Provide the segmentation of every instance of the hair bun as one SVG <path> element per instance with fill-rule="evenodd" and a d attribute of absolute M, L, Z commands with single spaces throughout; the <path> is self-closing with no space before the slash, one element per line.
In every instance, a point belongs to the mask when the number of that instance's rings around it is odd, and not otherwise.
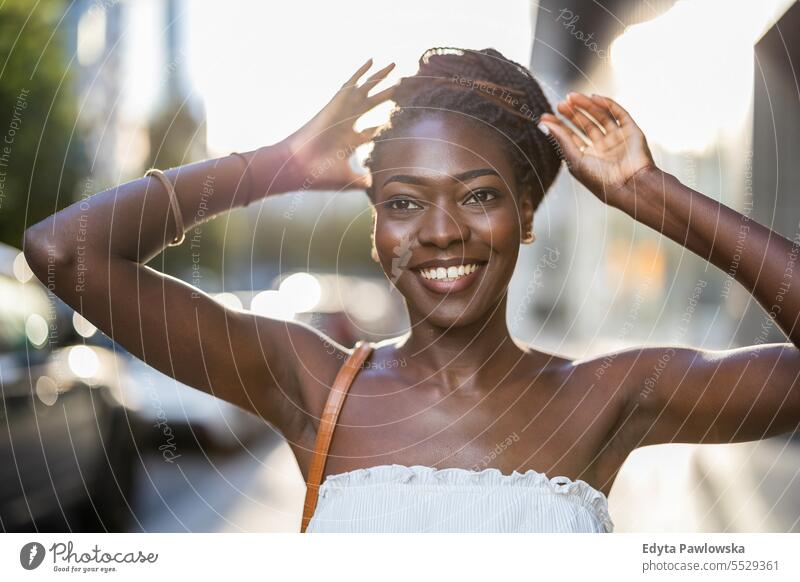
<path fill-rule="evenodd" d="M 393 98 L 397 106 L 386 129 L 375 138 L 376 145 L 392 131 L 422 114 L 446 111 L 460 113 L 490 126 L 502 135 L 509 151 L 516 159 L 522 183 L 535 185 L 534 206 L 538 205 L 560 170 L 561 158 L 553 144 L 536 126 L 542 113 L 553 111 L 538 82 L 527 68 L 505 57 L 494 48 L 475 50 L 450 47 L 435 47 L 427 50 L 420 56 L 417 74 L 402 79 L 396 88 Z M 374 161 L 374 154 L 367 159 L 368 168 Z"/>

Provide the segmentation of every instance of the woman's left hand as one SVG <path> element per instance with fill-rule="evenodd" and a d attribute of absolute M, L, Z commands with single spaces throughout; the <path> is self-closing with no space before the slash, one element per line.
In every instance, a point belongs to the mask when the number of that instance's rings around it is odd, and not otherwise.
<path fill-rule="evenodd" d="M 625 109 L 609 97 L 594 95 L 590 96 L 575 92 L 567 94 L 567 100 L 557 103 L 557 110 L 585 134 L 591 143 L 587 143 L 565 123 L 552 114 L 543 114 L 539 120 L 549 129 L 551 135 L 557 140 L 571 173 L 602 201 L 615 206 L 620 204 L 619 195 L 637 173 L 656 168 L 644 135 Z M 586 113 L 595 119 L 596 124 Z"/>

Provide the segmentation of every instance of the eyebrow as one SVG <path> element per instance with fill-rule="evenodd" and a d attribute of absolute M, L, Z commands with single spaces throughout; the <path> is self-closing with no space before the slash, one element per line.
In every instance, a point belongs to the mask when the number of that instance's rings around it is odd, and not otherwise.
<path fill-rule="evenodd" d="M 482 168 L 457 174 L 452 177 L 454 181 L 463 182 L 482 176 L 491 175 L 497 176 L 499 179 L 500 175 L 495 170 L 488 168 Z M 393 175 L 384 182 L 383 187 L 391 182 L 396 182 L 415 185 L 424 185 L 430 179 L 421 177 L 409 175 Z"/>

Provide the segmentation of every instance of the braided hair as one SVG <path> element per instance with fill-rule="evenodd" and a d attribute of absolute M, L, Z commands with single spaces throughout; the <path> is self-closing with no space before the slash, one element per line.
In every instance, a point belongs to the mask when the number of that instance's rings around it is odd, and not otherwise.
<path fill-rule="evenodd" d="M 364 164 L 371 173 L 379 166 L 382 143 L 397 136 L 402 129 L 424 116 L 445 112 L 454 112 L 498 132 L 502 138 L 503 146 L 512 158 L 518 184 L 529 190 L 535 210 L 554 181 L 560 169 L 562 158 L 550 138 L 536 128 L 541 114 L 553 111 L 538 82 L 527 68 L 505 57 L 495 49 L 474 50 L 451 48 L 430 48 L 420 57 L 418 73 L 400 81 L 393 98 L 396 104 L 388 122 L 373 139 L 374 147 Z M 374 200 L 374 192 L 370 189 L 368 193 Z"/>

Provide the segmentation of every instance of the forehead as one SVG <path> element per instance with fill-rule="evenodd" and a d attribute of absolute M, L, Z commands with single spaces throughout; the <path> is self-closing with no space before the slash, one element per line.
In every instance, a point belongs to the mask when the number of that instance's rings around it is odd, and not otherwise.
<path fill-rule="evenodd" d="M 377 191 L 383 186 L 384 181 L 401 169 L 403 174 L 424 176 L 433 182 L 473 170 L 487 168 L 497 171 L 510 189 L 514 187 L 514 171 L 511 159 L 503 145 L 503 135 L 490 126 L 457 114 L 428 115 L 414 121 L 386 141 L 381 143 L 380 165 L 373 168 L 373 179 Z"/>

